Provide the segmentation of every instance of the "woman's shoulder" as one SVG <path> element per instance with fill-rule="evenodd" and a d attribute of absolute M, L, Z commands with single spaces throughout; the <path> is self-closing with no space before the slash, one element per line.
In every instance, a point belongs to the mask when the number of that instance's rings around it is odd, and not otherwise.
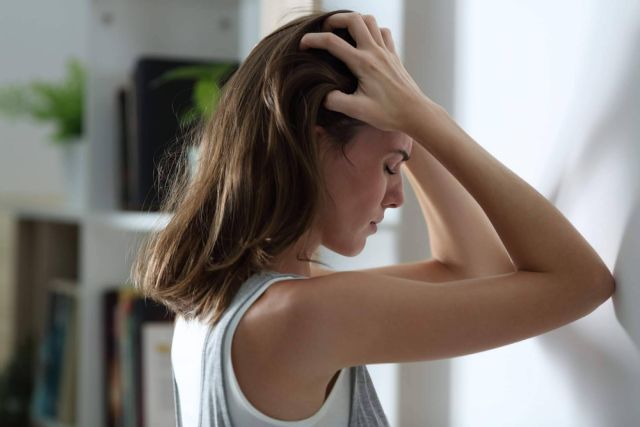
<path fill-rule="evenodd" d="M 330 379 L 329 372 L 323 372 L 319 375 L 313 373 L 319 370 L 313 366 L 314 358 L 305 356 L 300 350 L 300 332 L 309 322 L 310 318 L 305 318 L 304 310 L 296 310 L 294 307 L 304 286 L 312 284 L 313 278 L 303 280 L 288 278 L 277 281 L 269 286 L 248 308 L 239 320 L 234 336 L 233 344 L 235 357 L 241 358 L 249 353 L 253 357 L 266 357 L 272 360 L 280 360 L 278 366 L 271 367 L 273 371 L 268 374 L 277 377 L 289 376 L 296 379 L 297 386 L 318 384 L 319 379 L 326 382 Z M 296 331 L 292 329 L 296 325 L 301 328 Z M 238 364 L 243 364 L 242 360 L 238 360 Z M 258 362 L 257 366 L 265 366 Z M 258 371 L 252 373 L 258 376 Z"/>

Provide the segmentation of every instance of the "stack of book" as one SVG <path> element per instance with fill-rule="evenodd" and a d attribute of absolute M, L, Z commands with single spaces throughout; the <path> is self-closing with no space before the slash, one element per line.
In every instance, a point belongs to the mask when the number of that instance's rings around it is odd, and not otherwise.
<path fill-rule="evenodd" d="M 56 279 L 51 281 L 47 288 L 47 298 L 46 319 L 43 338 L 41 342 L 35 384 L 32 399 L 32 418 L 42 424 L 72 425 L 75 420 L 75 410 L 76 398 L 75 394 L 77 353 L 77 282 L 61 279 Z"/>
<path fill-rule="evenodd" d="M 106 292 L 103 298 L 104 342 L 104 358 L 105 410 L 107 427 L 158 427 L 175 425 L 175 414 L 170 353 L 174 316 L 167 308 L 150 300 L 143 299 L 132 287 L 120 287 Z"/>

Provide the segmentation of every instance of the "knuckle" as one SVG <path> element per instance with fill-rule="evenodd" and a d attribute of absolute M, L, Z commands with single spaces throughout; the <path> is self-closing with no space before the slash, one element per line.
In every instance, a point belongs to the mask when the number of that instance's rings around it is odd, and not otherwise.
<path fill-rule="evenodd" d="M 377 62 L 375 53 L 364 53 L 358 58 L 358 62 L 361 69 L 365 71 L 375 71 L 378 67 L 376 63 Z"/>
<path fill-rule="evenodd" d="M 379 68 L 378 64 L 376 62 L 372 61 L 366 61 L 365 66 L 368 72 L 374 72 L 378 70 Z"/>

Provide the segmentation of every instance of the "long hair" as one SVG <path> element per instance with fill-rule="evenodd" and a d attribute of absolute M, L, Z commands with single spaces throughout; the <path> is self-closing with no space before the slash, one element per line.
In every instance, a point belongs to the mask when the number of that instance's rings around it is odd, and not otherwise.
<path fill-rule="evenodd" d="M 325 129 L 333 146 L 342 150 L 363 122 L 323 108 L 324 97 L 333 89 L 352 94 L 357 88 L 357 79 L 344 63 L 325 51 L 316 49 L 299 50 L 299 41 L 306 32 L 321 32 L 323 21 L 332 14 L 349 11 L 341 11 L 315 12 L 288 22 L 261 40 L 223 87 L 217 110 L 196 132 L 191 144 L 199 147 L 199 158 L 195 173 L 191 177 L 183 151 L 178 161 L 171 159 L 173 179 L 160 209 L 172 215 L 166 227 L 150 234 L 139 250 L 131 271 L 132 283 L 146 296 L 163 304 L 176 313 L 188 319 L 197 318 L 215 324 L 245 280 L 268 266 L 274 258 L 297 241 L 313 225 L 326 194 L 320 161 L 319 142 L 314 130 L 316 125 Z M 355 47 L 355 42 L 345 29 L 333 31 Z M 298 260 L 318 262 L 305 257 Z"/>

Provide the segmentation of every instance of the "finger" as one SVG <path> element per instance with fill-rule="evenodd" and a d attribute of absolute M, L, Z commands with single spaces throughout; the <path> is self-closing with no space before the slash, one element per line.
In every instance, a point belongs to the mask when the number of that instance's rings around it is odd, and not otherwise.
<path fill-rule="evenodd" d="M 374 40 L 379 46 L 383 47 L 385 46 L 381 31 L 378 26 L 376 19 L 373 15 L 363 15 L 363 19 L 371 35 Z"/>
<path fill-rule="evenodd" d="M 390 29 L 388 28 L 382 28 L 381 30 L 381 34 L 384 41 L 384 45 L 385 45 L 387 49 L 394 53 L 396 53 L 395 48 Z"/>
<path fill-rule="evenodd" d="M 365 47 L 370 46 L 375 43 L 375 42 L 364 21 L 362 16 L 357 13 L 337 13 L 326 18 L 323 24 L 323 29 L 326 31 L 332 31 L 339 28 L 347 28 L 350 34 L 356 42 L 358 47 Z"/>
<path fill-rule="evenodd" d="M 352 94 L 347 94 L 338 90 L 335 90 L 328 93 L 325 98 L 324 105 L 327 109 L 345 114 L 346 115 L 353 118 L 360 119 L 359 114 L 360 109 L 357 102 L 356 96 Z"/>
<path fill-rule="evenodd" d="M 326 50 L 334 56 L 344 62 L 352 72 L 355 72 L 357 68 L 357 60 L 360 54 L 355 47 L 351 45 L 345 40 L 333 33 L 329 32 L 323 32 L 321 33 L 307 33 L 301 38 L 299 46 L 302 50 L 313 48 Z"/>

